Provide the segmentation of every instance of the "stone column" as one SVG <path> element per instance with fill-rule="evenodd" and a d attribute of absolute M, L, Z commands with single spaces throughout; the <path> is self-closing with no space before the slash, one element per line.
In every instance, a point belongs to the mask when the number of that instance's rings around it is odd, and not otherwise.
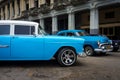
<path fill-rule="evenodd" d="M 57 16 L 52 16 L 52 32 L 53 34 L 57 32 L 58 31 L 57 24 L 58 24 L 57 21 Z"/>
<path fill-rule="evenodd" d="M 40 20 L 40 25 L 43 30 L 45 29 L 44 26 L 44 19 L 42 17 Z"/>
<path fill-rule="evenodd" d="M 75 29 L 75 16 L 73 11 L 73 7 L 72 6 L 68 6 L 67 8 L 68 18 L 68 29 L 70 30 L 71 29 Z"/>
<path fill-rule="evenodd" d="M 5 16 L 6 16 L 5 18 L 7 21 L 8 17 L 8 13 L 9 15 L 8 11 L 8 7 L 7 6 L 9 5 L 6 5 L 5 8 Z"/>
<path fill-rule="evenodd" d="M 69 13 L 68 16 L 68 29 L 70 30 L 71 29 L 75 29 L 75 17 L 74 13 Z"/>
<path fill-rule="evenodd" d="M 98 14 L 99 16 L 98 9 L 97 8 L 92 8 L 90 11 L 90 34 L 99 34 L 99 17 Z"/>

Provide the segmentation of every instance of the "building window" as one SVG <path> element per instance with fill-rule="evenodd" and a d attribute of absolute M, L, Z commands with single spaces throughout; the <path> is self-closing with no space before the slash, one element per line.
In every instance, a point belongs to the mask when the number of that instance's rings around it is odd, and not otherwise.
<path fill-rule="evenodd" d="M 88 15 L 88 21 L 90 21 L 90 15 Z"/>
<path fill-rule="evenodd" d="M 34 0 L 34 6 L 37 7 L 38 7 L 38 0 Z"/>
<path fill-rule="evenodd" d="M 102 34 L 103 31 L 101 30 L 104 28 L 99 28 L 99 34 Z"/>
<path fill-rule="evenodd" d="M 108 29 L 107 28 L 103 28 L 103 33 L 104 35 L 108 35 Z"/>
<path fill-rule="evenodd" d="M 29 2 L 30 1 L 26 0 L 25 1 L 26 10 L 29 10 Z"/>
<path fill-rule="evenodd" d="M 20 14 L 20 0 L 17 0 L 18 12 L 18 17 Z"/>
<path fill-rule="evenodd" d="M 106 12 L 105 15 L 106 20 L 107 19 L 111 18 L 115 18 L 115 12 L 113 11 L 109 12 Z"/>
<path fill-rule="evenodd" d="M 113 27 L 107 29 L 109 29 L 109 35 L 113 35 L 113 31 L 114 31 Z"/>
<path fill-rule="evenodd" d="M 115 32 L 114 29 L 115 31 L 114 27 L 109 27 L 105 28 L 100 28 L 100 34 L 103 34 L 109 37 L 110 38 L 111 37 L 112 39 L 112 35 L 113 37 L 115 33 L 113 32 Z"/>
<path fill-rule="evenodd" d="M 13 0 L 12 4 L 12 8 L 13 12 L 12 16 L 14 17 L 15 13 L 14 2 Z"/>

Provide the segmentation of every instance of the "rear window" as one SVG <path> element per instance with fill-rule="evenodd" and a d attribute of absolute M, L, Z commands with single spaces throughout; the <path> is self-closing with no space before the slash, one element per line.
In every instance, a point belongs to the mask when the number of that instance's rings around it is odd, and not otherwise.
<path fill-rule="evenodd" d="M 3 35 L 10 34 L 10 25 L 0 25 L 0 35 Z"/>
<path fill-rule="evenodd" d="M 33 35 L 35 31 L 35 27 L 33 26 L 20 25 L 15 25 L 15 34 L 20 35 Z"/>

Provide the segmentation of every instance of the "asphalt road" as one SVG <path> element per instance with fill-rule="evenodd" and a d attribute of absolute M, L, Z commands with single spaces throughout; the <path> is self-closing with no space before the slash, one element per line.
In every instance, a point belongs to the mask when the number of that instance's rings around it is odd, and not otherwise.
<path fill-rule="evenodd" d="M 71 67 L 60 67 L 56 61 L 55 60 L 45 61 L 34 61 L 16 62 L 0 62 L 0 80 L 120 80 L 120 51 L 118 52 L 110 52 L 106 54 L 108 55 L 98 55 L 90 57 L 82 58 L 78 57 L 77 64 Z"/>

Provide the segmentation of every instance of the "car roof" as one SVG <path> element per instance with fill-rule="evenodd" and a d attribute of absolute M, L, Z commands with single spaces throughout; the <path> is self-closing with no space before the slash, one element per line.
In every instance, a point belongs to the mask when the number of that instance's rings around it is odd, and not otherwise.
<path fill-rule="evenodd" d="M 22 21 L 18 20 L 0 20 L 0 24 L 15 24 L 28 25 L 38 25 L 38 23 L 30 21 L 24 21 L 20 20 Z"/>
<path fill-rule="evenodd" d="M 67 32 L 74 32 L 85 31 L 83 30 L 61 30 L 63 31 L 59 31 L 58 34 L 60 33 Z"/>

